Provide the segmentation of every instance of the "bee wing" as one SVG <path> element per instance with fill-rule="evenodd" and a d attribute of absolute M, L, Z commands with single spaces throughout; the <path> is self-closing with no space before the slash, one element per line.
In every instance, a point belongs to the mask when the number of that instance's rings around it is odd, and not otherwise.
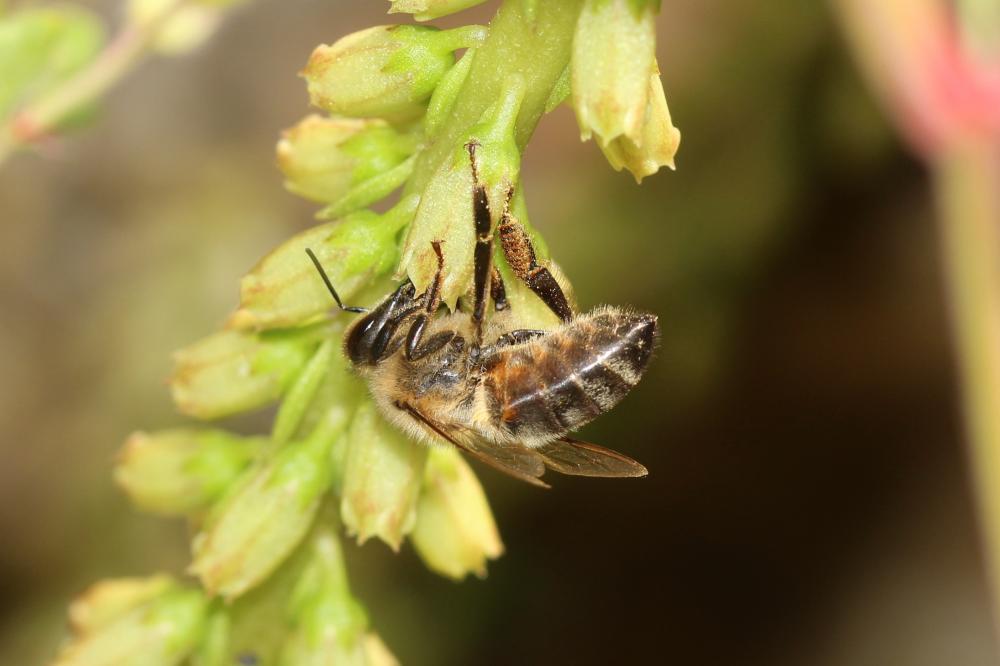
<path fill-rule="evenodd" d="M 545 464 L 542 457 L 533 450 L 518 444 L 499 444 L 488 440 L 471 430 L 454 424 L 446 424 L 433 421 L 407 403 L 400 406 L 417 420 L 445 440 L 486 464 L 508 475 L 536 486 L 547 488 L 551 487 L 540 479 L 545 470 Z"/>
<path fill-rule="evenodd" d="M 595 477 L 644 477 L 649 473 L 644 466 L 628 456 L 600 446 L 567 437 L 563 437 L 535 450 L 542 458 L 546 466 L 558 472 L 569 475 Z"/>

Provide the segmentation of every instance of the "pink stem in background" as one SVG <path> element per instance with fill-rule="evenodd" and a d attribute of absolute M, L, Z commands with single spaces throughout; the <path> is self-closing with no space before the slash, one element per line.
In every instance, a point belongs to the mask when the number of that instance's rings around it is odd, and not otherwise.
<path fill-rule="evenodd" d="M 988 576 L 993 591 L 995 636 L 1000 640 L 1000 49 L 973 49 L 970 36 L 1000 33 L 1000 26 L 981 26 L 965 15 L 966 24 L 959 25 L 953 2 L 939 0 L 835 0 L 858 61 L 903 137 L 930 168 L 937 202 L 942 259 L 956 355 L 961 381 L 961 396 Z"/>
<path fill-rule="evenodd" d="M 0 127 L 0 164 L 17 148 L 39 142 L 54 133 L 67 116 L 98 99 L 135 67 L 148 52 L 149 45 L 157 36 L 162 26 L 182 8 L 187 0 L 173 0 L 155 17 L 140 26 L 126 24 L 108 44 L 92 63 L 62 84 L 54 91 L 15 113 L 5 127 Z"/>
<path fill-rule="evenodd" d="M 967 51 L 953 20 L 943 15 L 940 20 L 933 23 L 926 42 L 913 50 L 911 63 L 899 73 L 898 85 L 891 99 L 901 129 L 921 155 L 931 157 L 945 150 L 951 144 L 968 139 L 995 141 L 1000 137 L 1000 61 L 988 62 Z"/>

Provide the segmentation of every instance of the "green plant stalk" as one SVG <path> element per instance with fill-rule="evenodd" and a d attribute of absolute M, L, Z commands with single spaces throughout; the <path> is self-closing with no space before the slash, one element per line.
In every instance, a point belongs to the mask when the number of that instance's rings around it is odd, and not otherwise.
<path fill-rule="evenodd" d="M 74 112 L 97 100 L 135 67 L 148 52 L 149 46 L 156 38 L 162 28 L 189 0 L 175 0 L 163 8 L 161 13 L 142 25 L 126 24 L 93 62 L 54 91 L 15 113 L 0 131 L 0 166 L 17 149 L 29 145 L 51 133 Z"/>
<path fill-rule="evenodd" d="M 506 83 L 512 75 L 521 74 L 525 83 L 525 92 L 516 123 L 516 139 L 519 149 L 523 151 L 543 114 L 552 92 L 569 63 L 572 41 L 577 19 L 582 7 L 582 0 L 564 0 L 541 2 L 534 0 L 505 0 L 491 23 L 488 38 L 477 50 L 476 56 L 447 123 L 431 145 L 423 151 L 405 190 L 407 194 L 422 191 L 431 177 L 456 145 L 465 138 L 487 108 L 506 92 Z"/>
<path fill-rule="evenodd" d="M 953 329 L 962 385 L 963 401 L 979 517 L 994 605 L 994 618 L 997 634 L 1000 638 L 1000 148 L 990 142 L 973 138 L 954 146 L 940 155 L 933 166 L 944 265 Z"/>

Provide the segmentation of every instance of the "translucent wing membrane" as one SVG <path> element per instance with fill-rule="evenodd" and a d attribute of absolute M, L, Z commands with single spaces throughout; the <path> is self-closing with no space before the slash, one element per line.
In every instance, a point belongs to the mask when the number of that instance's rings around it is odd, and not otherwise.
<path fill-rule="evenodd" d="M 404 403 L 399 406 L 406 411 L 415 419 L 445 440 L 486 464 L 513 477 L 536 486 L 547 488 L 551 487 L 540 479 L 545 470 L 545 466 L 542 457 L 527 447 L 516 445 L 500 445 L 489 441 L 469 429 L 452 424 L 445 424 L 433 421 L 408 404 Z"/>
<path fill-rule="evenodd" d="M 644 466 L 633 459 L 615 451 L 593 444 L 565 437 L 536 449 L 546 466 L 558 472 L 568 475 L 595 477 L 644 477 L 649 473 Z"/>
<path fill-rule="evenodd" d="M 399 405 L 415 419 L 445 440 L 486 464 L 515 478 L 540 487 L 551 487 L 540 479 L 547 467 L 565 475 L 596 477 L 640 477 L 648 475 L 647 469 L 641 464 L 625 455 L 594 444 L 565 437 L 534 450 L 518 444 L 501 444 L 487 440 L 477 433 L 460 425 L 434 422 L 407 403 Z"/>

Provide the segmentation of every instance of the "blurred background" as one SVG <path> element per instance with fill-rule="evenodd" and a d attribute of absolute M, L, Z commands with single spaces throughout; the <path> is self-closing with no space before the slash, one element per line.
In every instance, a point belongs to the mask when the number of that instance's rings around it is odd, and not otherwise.
<path fill-rule="evenodd" d="M 662 172 L 637 187 L 630 176 L 612 172 L 594 145 L 580 143 L 572 112 L 564 107 L 544 120 L 526 155 L 524 179 L 532 217 L 575 286 L 581 307 L 623 302 L 658 313 L 665 330 L 659 355 L 639 391 L 582 435 L 633 455 L 651 469 L 645 481 L 559 479 L 551 492 L 539 492 L 479 467 L 508 551 L 482 580 L 455 584 L 426 571 L 408 546 L 396 557 L 378 542 L 349 549 L 352 582 L 383 639 L 406 664 L 604 664 L 608 663 L 884 665 L 997 664 L 964 449 L 927 177 L 903 152 L 856 73 L 828 5 L 795 0 L 663 3 L 658 56 L 674 120 L 684 135 L 676 172 Z M 236 304 L 238 279 L 265 251 L 311 222 L 316 207 L 283 191 L 272 151 L 279 132 L 310 111 L 299 71 L 315 45 L 386 20 L 384 1 L 256 0 L 231 16 L 207 45 L 185 58 L 150 61 L 107 96 L 94 124 L 44 156 L 18 155 L 0 171 L 0 664 L 37 664 L 51 658 L 63 633 L 66 602 L 96 578 L 183 569 L 187 560 L 185 526 L 136 513 L 111 484 L 114 454 L 130 430 L 181 425 L 165 386 L 172 351 L 216 329 Z M 115 0 L 89 0 L 112 24 L 118 20 Z M 493 6 L 485 5 L 461 19 L 487 21 Z"/>

